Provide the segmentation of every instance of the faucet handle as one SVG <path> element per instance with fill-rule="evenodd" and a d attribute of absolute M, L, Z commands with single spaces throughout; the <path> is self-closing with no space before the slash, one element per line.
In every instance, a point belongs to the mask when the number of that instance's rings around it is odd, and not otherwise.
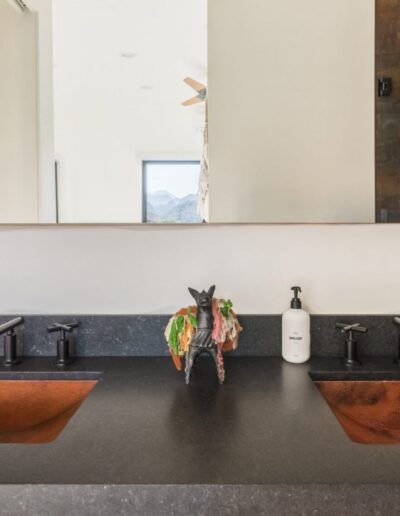
<path fill-rule="evenodd" d="M 352 334 L 353 330 L 355 332 L 367 333 L 368 329 L 365 327 L 360 325 L 360 323 L 347 324 L 345 323 L 336 323 L 335 326 L 336 328 L 341 330 L 342 333 L 349 333 L 349 338 L 353 338 Z M 400 323 L 400 318 L 399 320 L 399 325 Z"/>
<path fill-rule="evenodd" d="M 22 324 L 24 322 L 24 318 L 22 317 L 17 317 L 7 322 L 0 325 L 0 335 L 4 333 L 11 332 L 18 326 Z"/>
<path fill-rule="evenodd" d="M 68 333 L 72 332 L 74 328 L 76 328 L 80 326 L 80 322 L 64 323 L 58 323 L 56 322 L 47 328 L 47 332 L 50 333 L 58 331 L 63 332 L 68 332 Z"/>

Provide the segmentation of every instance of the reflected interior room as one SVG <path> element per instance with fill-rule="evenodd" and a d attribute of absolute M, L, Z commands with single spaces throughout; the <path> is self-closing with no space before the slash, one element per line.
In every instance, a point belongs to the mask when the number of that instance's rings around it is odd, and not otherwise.
<path fill-rule="evenodd" d="M 400 0 L 278 0 L 0 0 L 0 516 L 107 516 L 299 516 L 398 516 L 400 504 L 400 287 L 398 269 L 400 250 Z"/>

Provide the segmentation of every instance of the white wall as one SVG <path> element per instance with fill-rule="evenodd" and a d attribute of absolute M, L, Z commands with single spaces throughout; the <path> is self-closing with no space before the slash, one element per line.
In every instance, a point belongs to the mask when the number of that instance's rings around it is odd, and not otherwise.
<path fill-rule="evenodd" d="M 205 288 L 215 283 L 217 287 L 216 295 L 230 297 L 239 313 L 280 313 L 288 306 L 290 285 L 299 284 L 303 287 L 303 298 L 312 313 L 400 313 L 400 277 L 399 272 L 400 242 L 400 225 L 318 226 L 249 225 L 245 226 L 151 227 L 136 226 L 106 227 L 0 227 L 0 313 L 170 313 L 192 301 L 185 287 Z"/>
<path fill-rule="evenodd" d="M 38 223 L 38 188 L 37 179 L 38 165 L 37 146 L 36 61 L 36 19 L 32 13 L 23 13 L 13 7 L 5 0 L 0 0 L 0 222 L 5 223 L 15 222 L 24 223 Z"/>
<path fill-rule="evenodd" d="M 209 109 L 211 186 L 210 191 L 210 221 L 217 222 L 372 222 L 374 218 L 374 0 L 277 0 L 211 0 L 209 5 Z"/>

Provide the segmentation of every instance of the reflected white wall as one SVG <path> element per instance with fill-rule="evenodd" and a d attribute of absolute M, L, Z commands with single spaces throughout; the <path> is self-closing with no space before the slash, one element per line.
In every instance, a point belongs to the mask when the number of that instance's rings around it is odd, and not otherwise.
<path fill-rule="evenodd" d="M 211 0 L 209 4 L 209 112 L 211 181 L 210 192 L 210 216 L 212 222 L 374 222 L 375 198 L 374 113 L 375 0 L 310 0 L 303 2 L 296 0 Z"/>
<path fill-rule="evenodd" d="M 0 191 L 1 195 L 0 206 L 0 222 L 5 223 L 37 223 L 39 219 L 38 192 L 38 167 L 37 126 L 38 122 L 37 105 L 36 41 L 37 21 L 35 15 L 12 7 L 7 0 L 0 0 Z"/>

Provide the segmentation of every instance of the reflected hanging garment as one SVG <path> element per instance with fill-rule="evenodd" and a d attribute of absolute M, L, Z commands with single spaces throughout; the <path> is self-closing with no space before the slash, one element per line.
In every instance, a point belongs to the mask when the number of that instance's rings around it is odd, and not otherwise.
<path fill-rule="evenodd" d="M 206 104 L 206 121 L 203 134 L 203 153 L 201 162 L 201 166 L 199 184 L 199 191 L 198 212 L 201 217 L 205 222 L 209 222 L 209 173 L 208 150 L 208 129 L 207 102 Z"/>

